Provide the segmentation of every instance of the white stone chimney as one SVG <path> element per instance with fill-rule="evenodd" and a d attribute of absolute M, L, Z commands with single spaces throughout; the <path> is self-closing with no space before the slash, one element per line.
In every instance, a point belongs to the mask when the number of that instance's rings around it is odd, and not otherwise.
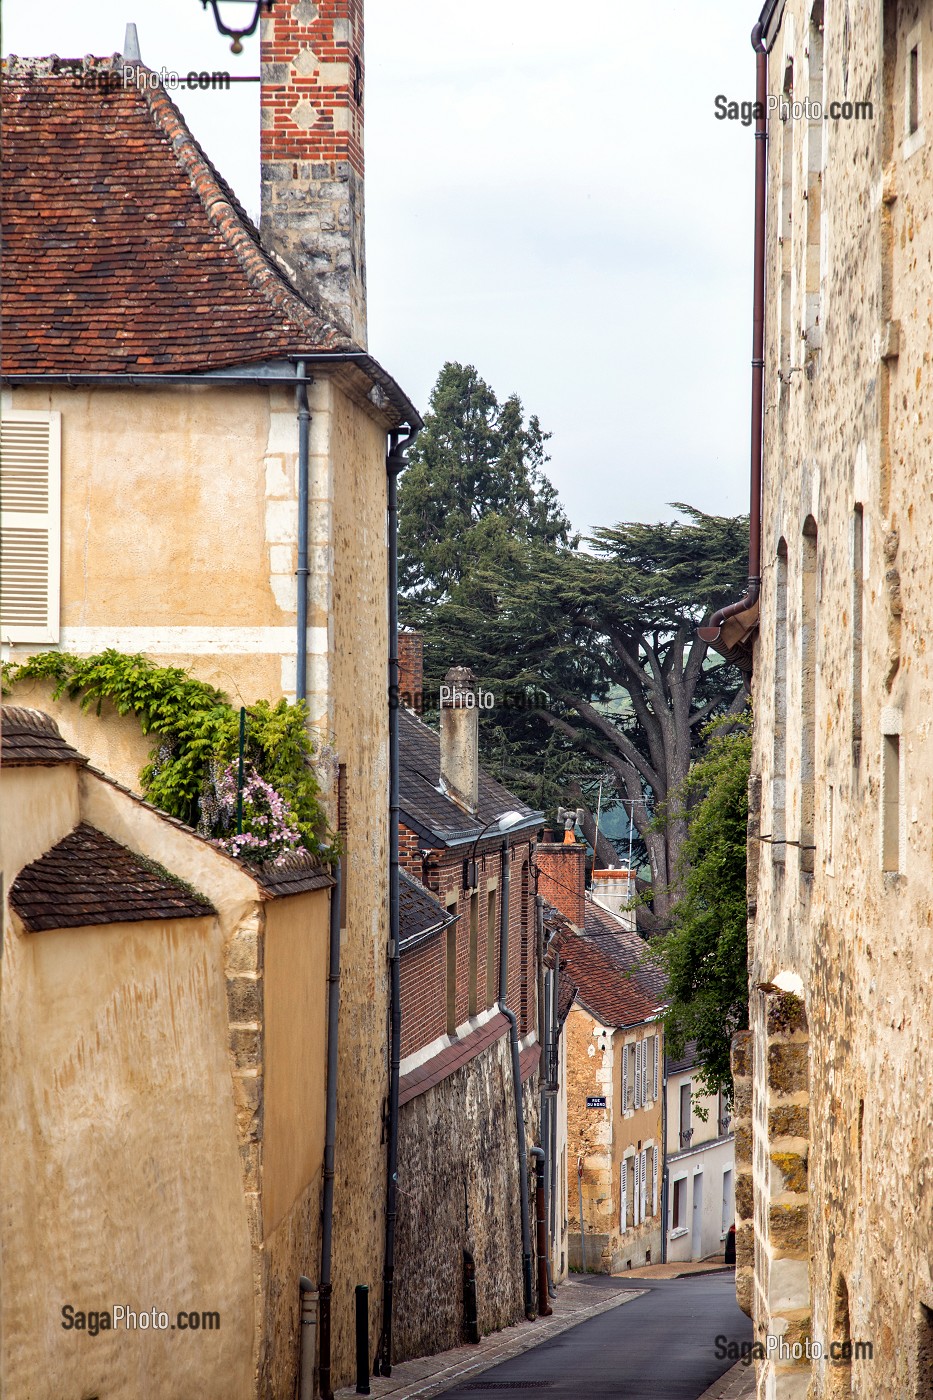
<path fill-rule="evenodd" d="M 367 344 L 363 161 L 363 0 L 276 0 L 270 14 L 261 19 L 261 240 L 324 320 L 344 331 L 362 349 Z"/>
<path fill-rule="evenodd" d="M 444 679 L 440 693 L 440 753 L 441 781 L 449 796 L 468 813 L 475 815 L 478 807 L 479 788 L 478 739 L 478 699 L 474 674 L 468 667 L 451 667 Z"/>
<path fill-rule="evenodd" d="M 635 910 L 628 907 L 635 896 L 635 873 L 626 868 L 593 869 L 590 893 L 595 902 L 623 919 L 626 924 L 633 932 L 636 928 Z"/>

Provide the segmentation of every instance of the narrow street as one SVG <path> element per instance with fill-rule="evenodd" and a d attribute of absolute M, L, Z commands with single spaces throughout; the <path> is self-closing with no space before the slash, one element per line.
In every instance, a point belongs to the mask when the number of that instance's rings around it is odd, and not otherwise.
<path fill-rule="evenodd" d="M 621 1286 L 646 1290 L 625 1306 L 592 1318 L 546 1342 L 479 1375 L 444 1394 L 465 1397 L 481 1395 L 504 1400 L 516 1390 L 538 1390 L 554 1400 L 578 1400 L 582 1397 L 611 1397 L 615 1400 L 697 1400 L 733 1363 L 715 1356 L 716 1337 L 722 1334 L 735 1343 L 751 1339 L 751 1323 L 736 1305 L 733 1274 L 697 1275 L 673 1280 L 634 1280 Z"/>

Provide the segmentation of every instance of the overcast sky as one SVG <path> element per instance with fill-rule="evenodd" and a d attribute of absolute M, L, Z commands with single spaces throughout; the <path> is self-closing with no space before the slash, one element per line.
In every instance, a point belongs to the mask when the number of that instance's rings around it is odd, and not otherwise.
<path fill-rule="evenodd" d="M 753 97 L 755 64 L 748 36 L 759 7 L 718 0 L 649 6 L 618 0 L 576 5 L 547 0 L 500 0 L 495 4 L 456 4 L 438 0 L 368 0 L 366 11 L 367 227 L 370 349 L 423 410 L 444 359 L 472 362 L 502 398 L 515 391 L 551 434 L 549 472 L 576 527 L 669 517 L 668 501 L 682 500 L 722 515 L 747 511 L 753 141 L 751 129 L 714 119 L 714 96 Z M 198 0 L 4 0 L 4 53 L 77 55 L 121 51 L 126 21 L 136 20 L 144 62 L 182 72 L 204 68 L 258 74 L 258 38 L 235 57 Z M 236 84 L 229 93 L 175 95 L 197 137 L 253 215 L 258 213 L 258 84 Z"/>

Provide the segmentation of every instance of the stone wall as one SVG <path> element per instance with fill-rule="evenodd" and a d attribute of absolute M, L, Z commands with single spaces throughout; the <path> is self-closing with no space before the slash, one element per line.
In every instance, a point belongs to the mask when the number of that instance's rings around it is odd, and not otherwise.
<path fill-rule="evenodd" d="M 933 1328 L 933 1200 L 924 1189 L 933 1130 L 933 1107 L 925 1078 L 931 1035 L 933 843 L 931 726 L 933 600 L 929 543 L 933 530 L 929 469 L 933 415 L 933 345 L 929 277 L 933 248 L 933 4 L 928 0 L 861 0 L 825 6 L 825 25 L 811 25 L 810 5 L 788 0 L 769 55 L 769 92 L 778 94 L 790 78 L 797 101 L 821 84 L 827 100 L 870 100 L 873 112 L 849 120 L 769 120 L 761 631 L 756 653 L 754 774 L 761 779 L 760 861 L 749 955 L 754 1042 L 755 1320 L 757 1332 L 789 1326 L 789 1304 L 778 1299 L 776 1244 L 777 1219 L 788 1218 L 801 1294 L 807 1273 L 813 1341 L 871 1341 L 872 1360 L 853 1357 L 848 1371 L 821 1359 L 802 1376 L 761 1372 L 760 1391 L 777 1400 L 809 1390 L 814 1400 L 840 1392 L 898 1396 L 929 1394 L 929 1349 Z M 809 1044 L 808 1257 L 802 1259 L 801 1162 L 775 1162 L 803 1126 L 788 1086 L 801 1071 L 802 1028 L 783 1043 L 773 1037 L 771 997 L 792 991 L 806 1006 Z M 784 1215 L 774 1215 L 776 1182 L 788 1191 Z"/>
<path fill-rule="evenodd" d="M 395 1361 L 452 1348 L 463 1343 L 463 1249 L 469 1249 L 475 1259 L 479 1326 L 483 1334 L 517 1322 L 523 1314 L 518 1156 L 509 1040 L 507 1035 L 460 1070 L 400 1109 L 395 1341 Z M 524 1096 L 533 1130 L 536 1097 L 533 1080 Z"/>

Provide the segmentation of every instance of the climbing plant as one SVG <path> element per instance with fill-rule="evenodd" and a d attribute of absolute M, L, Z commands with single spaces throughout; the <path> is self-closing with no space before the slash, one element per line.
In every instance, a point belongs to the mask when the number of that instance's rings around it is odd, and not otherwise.
<path fill-rule="evenodd" d="M 134 715 L 144 735 L 153 735 L 156 741 L 139 776 L 142 794 L 159 809 L 226 843 L 230 837 L 229 787 L 231 767 L 238 762 L 239 711 L 222 691 L 189 675 L 182 667 L 159 667 L 143 656 L 108 650 L 85 659 L 58 652 L 40 653 L 19 664 L 7 663 L 2 674 L 6 685 L 34 678 L 54 681 L 53 699 L 64 695 L 99 714 L 106 700 L 122 715 Z M 334 855 L 313 763 L 314 746 L 306 726 L 306 706 L 280 700 L 274 705 L 262 700 L 246 708 L 244 768 L 250 793 L 243 805 L 243 831 L 263 839 L 226 846 L 248 859 L 279 857 L 299 845 L 327 860 Z M 270 817 L 274 817 L 276 836 L 270 843 Z"/>

